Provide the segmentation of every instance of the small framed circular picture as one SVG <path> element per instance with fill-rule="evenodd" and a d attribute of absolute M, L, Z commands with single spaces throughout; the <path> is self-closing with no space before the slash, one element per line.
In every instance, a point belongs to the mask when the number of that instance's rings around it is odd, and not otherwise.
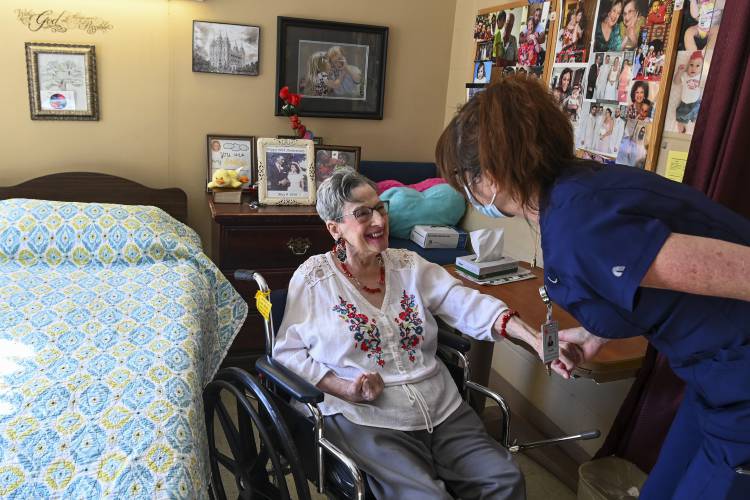
<path fill-rule="evenodd" d="M 284 139 L 260 138 L 257 142 L 258 174 L 258 200 L 260 204 L 269 205 L 314 205 L 316 201 L 314 153 L 314 146 L 313 141 L 304 139 Z"/>

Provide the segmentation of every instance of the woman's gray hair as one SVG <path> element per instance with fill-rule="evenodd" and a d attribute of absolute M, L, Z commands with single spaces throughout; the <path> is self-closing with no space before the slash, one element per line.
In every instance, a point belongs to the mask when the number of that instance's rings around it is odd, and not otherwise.
<path fill-rule="evenodd" d="M 352 192 L 355 188 L 363 185 L 367 185 L 377 191 L 377 185 L 371 180 L 350 168 L 342 168 L 336 170 L 331 177 L 323 181 L 317 190 L 317 196 L 316 209 L 318 214 L 323 221 L 336 220 L 340 218 L 343 214 L 343 207 L 346 202 L 358 201 L 353 197 Z"/>

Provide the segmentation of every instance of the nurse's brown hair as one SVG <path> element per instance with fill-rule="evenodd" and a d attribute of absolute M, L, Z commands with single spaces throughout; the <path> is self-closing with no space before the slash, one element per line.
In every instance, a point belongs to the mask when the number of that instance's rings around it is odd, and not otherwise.
<path fill-rule="evenodd" d="M 536 199 L 543 201 L 549 189 L 564 168 L 581 163 L 574 157 L 574 139 L 571 123 L 552 94 L 539 79 L 510 74 L 497 79 L 482 92 L 474 96 L 460 109 L 439 138 L 436 149 L 436 160 L 441 176 L 462 193 L 465 182 L 477 179 L 482 172 L 494 180 L 501 189 L 513 197 L 525 209 L 538 210 Z"/>

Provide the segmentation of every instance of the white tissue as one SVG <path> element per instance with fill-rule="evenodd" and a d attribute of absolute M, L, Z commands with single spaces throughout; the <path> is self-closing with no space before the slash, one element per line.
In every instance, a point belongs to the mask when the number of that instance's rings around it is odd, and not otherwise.
<path fill-rule="evenodd" d="M 473 250 L 477 257 L 475 262 L 485 262 L 499 260 L 503 257 L 504 237 L 504 229 L 481 229 L 470 232 L 471 245 Z"/>

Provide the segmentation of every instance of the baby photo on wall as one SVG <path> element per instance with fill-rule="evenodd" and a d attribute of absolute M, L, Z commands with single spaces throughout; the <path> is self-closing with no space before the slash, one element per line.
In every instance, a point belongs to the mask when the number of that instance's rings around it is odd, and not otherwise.
<path fill-rule="evenodd" d="M 674 72 L 665 121 L 664 130 L 685 134 L 692 134 L 699 112 L 708 69 L 710 65 L 710 55 L 713 51 L 704 56 L 703 52 L 697 51 L 681 51 L 677 53 Z"/>
<path fill-rule="evenodd" d="M 473 83 L 489 83 L 492 69 L 492 61 L 480 61 L 475 63 L 474 75 L 473 79 Z"/>
<path fill-rule="evenodd" d="M 684 12 L 678 42 L 678 51 L 713 50 L 723 15 L 725 0 L 685 0 L 683 10 Z"/>

